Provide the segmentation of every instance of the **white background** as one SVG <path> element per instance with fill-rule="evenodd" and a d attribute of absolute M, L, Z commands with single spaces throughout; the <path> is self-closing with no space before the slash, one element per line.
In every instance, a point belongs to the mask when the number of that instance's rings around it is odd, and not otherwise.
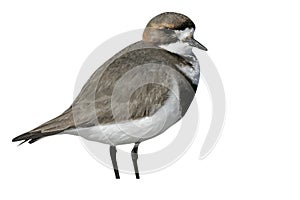
<path fill-rule="evenodd" d="M 299 57 L 300 36 L 299 20 L 300 16 L 298 2 L 290 0 L 280 1 L 268 1 L 264 0 L 242 1 L 235 0 L 221 1 L 212 0 L 208 1 L 86 1 L 19 1 L 13 0 L 0 2 L 0 36 L 1 137 L 0 144 L 1 160 L 0 199 L 19 199 L 23 198 L 38 199 L 125 199 L 129 198 L 154 199 L 184 199 L 299 199 L 300 172 L 300 140 L 299 129 L 300 110 L 299 73 L 300 64 Z M 191 148 L 178 162 L 159 172 L 143 175 L 141 180 L 136 180 L 133 175 L 121 174 L 121 180 L 115 180 L 112 171 L 98 163 L 84 150 L 78 138 L 70 136 L 49 137 L 31 145 L 26 144 L 18 147 L 10 139 L 29 130 L 60 113 L 69 106 L 72 101 L 75 81 L 81 66 L 87 56 L 100 44 L 113 36 L 126 31 L 143 27 L 153 16 L 166 11 L 175 11 L 188 15 L 198 26 L 194 36 L 209 49 L 209 55 L 214 61 L 223 80 L 227 101 L 226 123 L 221 138 L 213 152 L 205 160 L 198 160 L 201 144 L 205 135 L 210 116 L 210 106 L 209 95 L 202 81 L 200 85 L 201 93 L 198 94 L 201 116 L 199 133 Z M 160 136 L 140 146 L 141 153 L 147 151 L 165 136 Z"/>

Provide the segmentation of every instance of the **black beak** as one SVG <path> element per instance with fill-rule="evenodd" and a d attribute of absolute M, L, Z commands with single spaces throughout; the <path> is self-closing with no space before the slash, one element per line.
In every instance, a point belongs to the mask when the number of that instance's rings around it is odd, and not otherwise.
<path fill-rule="evenodd" d="M 202 50 L 207 51 L 208 49 L 203 45 L 193 38 L 191 38 L 188 42 L 190 46 L 192 46 Z"/>

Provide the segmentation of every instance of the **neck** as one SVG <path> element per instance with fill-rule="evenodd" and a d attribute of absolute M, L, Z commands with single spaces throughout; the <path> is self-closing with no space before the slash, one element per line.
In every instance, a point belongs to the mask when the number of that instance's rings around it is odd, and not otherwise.
<path fill-rule="evenodd" d="M 192 64 L 192 68 L 191 66 L 178 66 L 178 69 L 184 73 L 192 82 L 193 84 L 198 85 L 199 80 L 200 76 L 200 66 L 196 57 L 192 51 L 192 47 L 185 43 L 178 41 L 177 42 L 158 46 L 170 52 L 178 54 L 184 58 L 190 63 Z"/>
<path fill-rule="evenodd" d="M 179 41 L 175 41 L 177 42 L 161 45 L 158 46 L 160 47 L 174 53 L 178 54 L 182 56 L 189 56 L 193 55 L 192 48 L 189 44 Z"/>

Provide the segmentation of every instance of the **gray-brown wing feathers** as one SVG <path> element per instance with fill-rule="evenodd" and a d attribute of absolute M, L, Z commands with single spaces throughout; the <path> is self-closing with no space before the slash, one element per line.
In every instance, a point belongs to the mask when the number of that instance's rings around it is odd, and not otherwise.
<path fill-rule="evenodd" d="M 128 120 L 129 118 L 136 119 L 153 115 L 164 103 L 168 97 L 172 83 L 172 78 L 168 71 L 161 71 L 156 67 L 163 64 L 176 70 L 175 65 L 190 65 L 184 59 L 176 54 L 173 54 L 162 49 L 147 45 L 143 41 L 130 46 L 113 57 L 96 70 L 86 83 L 70 108 L 57 117 L 28 132 L 13 139 L 13 141 L 28 140 L 34 142 L 42 137 L 55 134 L 78 127 L 87 127 L 102 124 L 113 123 L 116 121 Z M 139 81 L 141 75 L 150 78 L 148 82 L 139 86 L 135 86 L 136 82 L 130 80 L 135 80 Z M 141 66 L 147 69 L 137 70 Z M 121 89 L 125 88 L 125 91 L 117 91 Z M 157 84 L 157 80 L 161 83 Z"/>

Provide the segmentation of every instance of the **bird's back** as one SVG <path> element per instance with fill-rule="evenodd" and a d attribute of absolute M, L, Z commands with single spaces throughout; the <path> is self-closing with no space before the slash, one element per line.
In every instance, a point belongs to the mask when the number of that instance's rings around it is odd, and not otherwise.
<path fill-rule="evenodd" d="M 14 141 L 25 140 L 29 140 L 33 142 L 42 137 L 55 134 L 79 127 L 83 128 L 126 121 L 130 120 L 134 120 L 154 115 L 164 104 L 170 95 L 173 85 L 184 81 L 186 86 L 179 88 L 181 91 L 190 90 L 191 84 L 177 67 L 181 66 L 192 65 L 183 58 L 183 57 L 147 43 L 141 41 L 129 46 L 115 55 L 95 71 L 82 88 L 77 97 L 72 104 L 72 106 L 59 116 L 24 134 L 15 138 Z M 188 101 L 184 101 L 184 114 L 187 109 L 191 101 L 191 96 Z M 174 74 L 179 74 L 181 77 L 174 78 Z M 136 84 L 140 84 L 138 88 Z M 178 81 L 175 84 L 174 80 Z"/>

